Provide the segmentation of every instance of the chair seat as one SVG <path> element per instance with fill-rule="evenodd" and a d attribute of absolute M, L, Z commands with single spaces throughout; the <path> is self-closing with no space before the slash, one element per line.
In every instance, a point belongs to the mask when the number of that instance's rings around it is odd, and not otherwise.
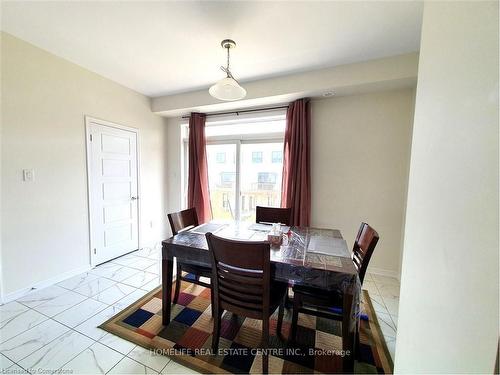
<path fill-rule="evenodd" d="M 330 300 L 342 300 L 342 293 L 339 291 L 326 291 L 322 289 L 297 285 L 293 285 L 292 289 L 294 293 L 300 293 L 304 295 L 309 295 L 314 297 L 319 298 Z"/>
<path fill-rule="evenodd" d="M 331 313 L 338 314 L 342 312 L 341 310 L 343 305 L 343 297 L 341 292 L 333 291 L 325 291 L 321 289 L 295 285 L 292 288 L 294 295 L 300 294 L 302 301 L 308 305 L 312 306 L 319 309 L 331 312 Z"/>
<path fill-rule="evenodd" d="M 209 267 L 200 266 L 196 265 L 181 263 L 180 264 L 182 271 L 193 274 L 197 276 L 208 277 L 206 278 L 211 278 L 212 274 L 212 269 Z"/>

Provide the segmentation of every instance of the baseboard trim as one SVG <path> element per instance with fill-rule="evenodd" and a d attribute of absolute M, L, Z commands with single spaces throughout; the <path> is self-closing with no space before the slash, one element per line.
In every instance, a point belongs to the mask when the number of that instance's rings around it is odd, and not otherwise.
<path fill-rule="evenodd" d="M 369 267 L 367 271 L 368 272 L 373 274 L 395 278 L 399 281 L 400 281 L 400 277 L 399 273 L 395 271 L 389 270 L 373 267 Z"/>
<path fill-rule="evenodd" d="M 69 271 L 63 273 L 49 279 L 44 280 L 33 284 L 29 287 L 24 288 L 7 294 L 3 296 L 0 300 L 0 304 L 4 304 L 25 296 L 31 292 L 51 286 L 77 275 L 88 271 L 93 268 L 89 265 L 82 267 Z"/>

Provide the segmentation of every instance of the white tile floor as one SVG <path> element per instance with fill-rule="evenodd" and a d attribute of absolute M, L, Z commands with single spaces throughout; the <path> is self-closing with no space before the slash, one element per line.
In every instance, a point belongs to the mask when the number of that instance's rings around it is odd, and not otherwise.
<path fill-rule="evenodd" d="M 0 307 L 0 368 L 4 373 L 37 372 L 49 373 L 59 370 L 71 370 L 75 373 L 116 374 L 195 373 L 191 370 L 178 364 L 163 356 L 153 356 L 145 349 L 96 327 L 156 287 L 160 284 L 160 250 L 156 248 L 137 251 L 100 266 L 88 272 L 61 282 L 56 285 L 37 291 Z M 363 285 L 369 292 L 390 352 L 394 356 L 399 292 L 399 282 L 395 279 L 368 274 Z"/>
<path fill-rule="evenodd" d="M 194 373 L 189 369 L 172 362 L 168 357 L 150 355 L 149 351 L 96 327 L 156 287 L 160 284 L 160 250 L 156 248 L 137 251 L 100 266 L 88 272 L 63 281 L 55 285 L 29 294 L 16 301 L 0 306 L 0 369 L 4 372 L 18 373 L 24 371 L 48 373 L 59 370 L 70 370 L 74 373 L 101 374 L 110 373 L 130 374 L 180 373 Z"/>
<path fill-rule="evenodd" d="M 362 288 L 368 290 L 380 326 L 390 353 L 393 359 L 395 354 L 396 338 L 398 315 L 399 296 L 400 284 L 398 280 L 394 278 L 367 273 Z"/>

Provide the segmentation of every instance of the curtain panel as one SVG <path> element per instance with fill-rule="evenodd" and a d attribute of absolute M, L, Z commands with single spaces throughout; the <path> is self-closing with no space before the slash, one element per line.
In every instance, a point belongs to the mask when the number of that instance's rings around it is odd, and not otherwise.
<path fill-rule="evenodd" d="M 205 127 L 206 115 L 198 113 L 191 113 L 189 121 L 188 167 L 188 207 L 193 207 L 196 209 L 199 222 L 204 223 L 211 220 L 212 217 L 209 192 L 207 159 L 206 148 Z"/>
<path fill-rule="evenodd" d="M 282 194 L 281 203 L 282 207 L 288 207 L 292 209 L 291 218 L 291 224 L 298 226 L 310 226 L 311 206 L 310 145 L 310 131 L 311 125 L 310 102 L 309 98 L 303 98 L 295 101 L 289 105 L 286 116 L 286 125 L 284 141 L 284 149 L 282 189 Z"/>

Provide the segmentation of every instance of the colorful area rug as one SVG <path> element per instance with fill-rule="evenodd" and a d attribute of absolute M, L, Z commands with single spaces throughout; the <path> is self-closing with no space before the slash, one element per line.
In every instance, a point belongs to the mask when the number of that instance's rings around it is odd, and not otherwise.
<path fill-rule="evenodd" d="M 227 312 L 223 315 L 219 352 L 215 355 L 211 353 L 212 323 L 210 304 L 210 290 L 190 283 L 182 282 L 178 304 L 172 306 L 171 323 L 166 327 L 162 326 L 161 309 L 162 303 L 160 286 L 100 326 L 100 328 L 151 350 L 151 355 L 167 355 L 176 361 L 197 371 L 205 373 L 262 373 L 262 357 L 258 349 L 261 331 L 261 321 L 237 317 Z M 270 319 L 270 332 L 269 373 L 281 374 L 302 373 L 335 373 L 342 372 L 342 352 L 341 323 L 336 321 L 303 314 L 299 314 L 297 342 L 292 348 L 286 343 L 290 330 L 291 310 L 285 309 L 282 335 L 276 335 L 277 311 Z M 368 317 L 361 320 L 359 360 L 355 364 L 355 373 L 392 373 L 393 365 L 367 291 L 363 291 L 362 313 Z"/>

